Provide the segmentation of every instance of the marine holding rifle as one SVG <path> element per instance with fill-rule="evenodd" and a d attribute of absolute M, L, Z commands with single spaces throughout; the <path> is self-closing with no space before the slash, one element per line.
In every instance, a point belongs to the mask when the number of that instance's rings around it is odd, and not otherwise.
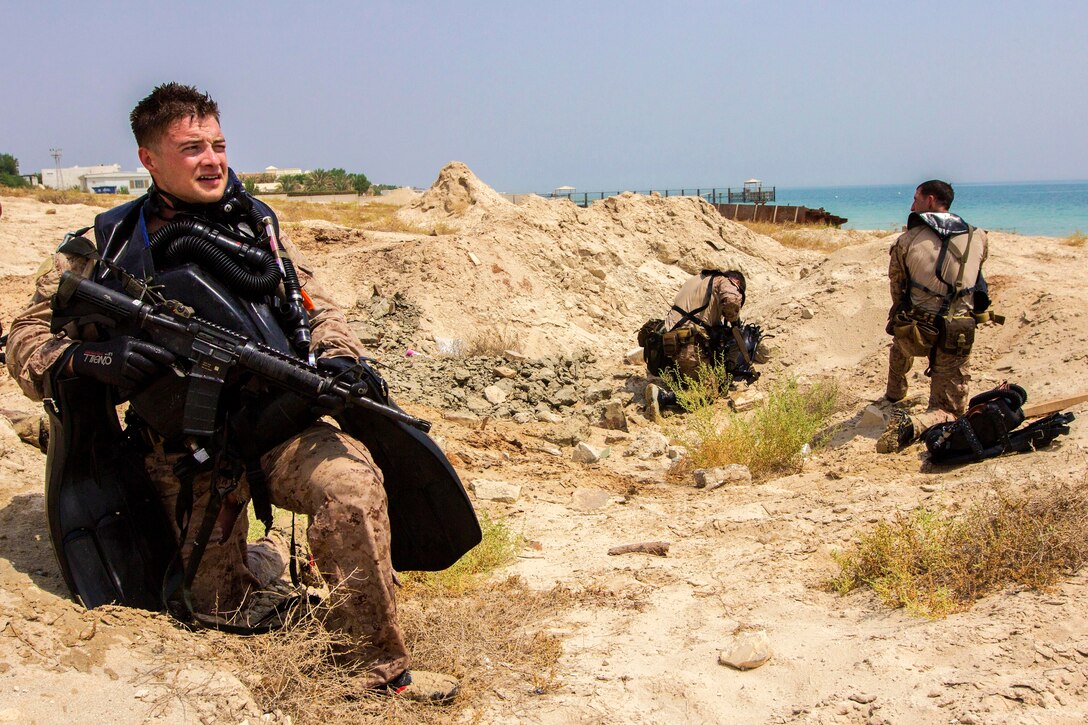
<path fill-rule="evenodd" d="M 243 509 L 251 494 L 258 518 L 271 526 L 271 505 L 309 515 L 307 534 L 313 561 L 331 592 L 325 626 L 343 635 L 337 657 L 360 668 L 359 685 L 426 701 L 448 701 L 457 693 L 457 681 L 448 676 L 409 671 L 409 656 L 396 614 L 396 568 L 444 568 L 479 540 L 479 528 L 459 480 L 438 448 L 389 399 L 385 383 L 364 361 L 365 350 L 279 226 L 273 211 L 247 193 L 229 168 L 217 103 L 193 87 L 172 83 L 157 86 L 130 114 L 140 159 L 154 181 L 146 195 L 95 217 L 93 242 L 81 233 L 70 234 L 38 277 L 32 302 L 12 324 L 7 351 L 8 368 L 29 398 L 45 401 L 50 423 L 46 495 L 51 537 L 67 585 L 87 607 L 112 602 L 168 610 L 185 620 L 229 628 L 252 595 L 282 574 L 285 559 L 267 544 L 247 546 L 248 521 Z M 117 403 L 129 402 L 123 430 L 116 417 Z"/>
<path fill-rule="evenodd" d="M 891 248 L 888 272 L 892 302 L 886 331 L 892 336 L 885 399 L 893 404 L 904 399 L 908 391 L 907 377 L 916 356 L 928 359 L 925 374 L 931 378 L 928 406 L 924 412 L 911 416 L 899 408 L 893 408 L 891 421 L 877 443 L 877 452 L 888 453 L 902 449 L 934 425 L 954 420 L 965 413 L 968 399 L 969 359 L 978 322 L 1004 319 L 988 311 L 990 301 L 982 267 L 988 255 L 987 233 L 972 226 L 949 210 L 955 195 L 950 183 L 932 179 L 917 186 L 906 229 Z"/>

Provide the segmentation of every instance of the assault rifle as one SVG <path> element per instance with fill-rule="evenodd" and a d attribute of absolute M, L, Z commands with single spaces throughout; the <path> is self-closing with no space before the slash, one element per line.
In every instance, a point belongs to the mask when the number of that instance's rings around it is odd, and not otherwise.
<path fill-rule="evenodd" d="M 220 394 L 232 370 L 242 371 L 314 404 L 326 406 L 332 401 L 346 409 L 361 407 L 427 433 L 431 423 L 369 397 L 380 394 L 362 380 L 322 370 L 238 333 L 195 316 L 192 309 L 176 301 L 163 299 L 150 288 L 131 277 L 125 279 L 126 288 L 152 300 L 147 302 L 65 271 L 52 302 L 54 332 L 66 331 L 74 339 L 84 325 L 93 323 L 119 334 L 134 334 L 168 350 L 181 361 L 179 373 L 187 377 L 182 428 L 186 435 L 209 436 L 215 434 Z"/>

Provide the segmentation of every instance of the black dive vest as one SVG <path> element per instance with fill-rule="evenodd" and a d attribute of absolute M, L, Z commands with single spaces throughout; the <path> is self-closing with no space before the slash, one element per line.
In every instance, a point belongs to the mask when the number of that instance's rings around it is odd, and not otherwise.
<path fill-rule="evenodd" d="M 141 220 L 148 207 L 149 197 L 145 196 L 100 214 L 95 219 L 94 229 L 99 258 L 140 279 L 161 287 L 163 296 L 181 300 L 196 311 L 198 316 L 262 342 L 281 352 L 293 354 L 290 344 L 272 309 L 270 299 L 245 298 L 215 276 L 215 272 L 192 263 L 158 269 L 148 246 L 148 236 Z M 110 265 L 98 263 L 93 277 L 98 283 L 117 287 L 120 283 Z M 254 238 L 255 234 L 244 218 L 238 223 L 226 225 L 235 236 Z M 278 222 L 272 209 L 259 200 L 249 197 L 252 204 L 265 216 L 271 217 L 278 235 Z"/>

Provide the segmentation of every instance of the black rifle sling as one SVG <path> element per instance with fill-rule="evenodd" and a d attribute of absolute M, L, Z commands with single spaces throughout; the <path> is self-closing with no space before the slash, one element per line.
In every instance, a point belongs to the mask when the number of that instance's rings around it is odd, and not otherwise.
<path fill-rule="evenodd" d="M 705 310 L 710 304 L 713 292 L 713 288 L 714 278 L 720 274 L 708 274 L 709 282 L 707 288 L 705 300 L 702 305 L 695 309 L 690 311 L 684 310 L 676 305 L 672 305 L 671 309 L 681 315 L 681 319 L 670 329 L 670 332 L 676 330 L 679 326 L 685 322 L 689 322 L 701 326 L 706 329 L 708 334 L 712 333 L 713 326 L 698 319 L 695 315 Z"/>
<path fill-rule="evenodd" d="M 262 634 L 281 626 L 278 617 L 304 601 L 304 597 L 287 597 L 254 625 L 234 624 L 215 616 L 198 613 L 192 604 L 192 585 L 227 496 L 237 487 L 241 470 L 239 466 L 232 466 L 232 476 L 228 479 L 221 475 L 217 460 L 214 474 L 209 486 L 209 499 L 194 540 L 187 564 L 182 557 L 182 550 L 192 524 L 193 484 L 200 467 L 192 465 L 177 471 L 181 486 L 175 508 L 175 516 L 179 531 L 179 543 L 174 561 L 171 565 L 163 584 L 163 599 L 169 612 L 184 625 L 204 627 L 235 634 Z M 298 587 L 297 575 L 292 561 L 292 583 Z M 292 558 L 294 555 L 294 530 L 292 530 Z M 251 472 L 246 469 L 247 481 Z"/>

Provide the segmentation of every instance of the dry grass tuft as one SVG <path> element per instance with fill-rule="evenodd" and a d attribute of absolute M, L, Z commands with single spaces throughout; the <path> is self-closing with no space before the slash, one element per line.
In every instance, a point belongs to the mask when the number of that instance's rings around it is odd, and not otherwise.
<path fill-rule="evenodd" d="M 105 208 L 111 208 L 123 203 L 134 200 L 137 196 L 110 194 L 99 194 L 73 190 L 67 190 L 32 188 L 14 188 L 4 187 L 3 192 L 5 196 L 32 198 L 44 203 L 48 203 L 60 205 L 83 204 Z"/>
<path fill-rule="evenodd" d="M 1088 559 L 1088 485 L 1072 487 L 1062 484 L 1055 488 L 1018 496 L 998 494 L 973 506 L 958 518 L 944 511 L 921 508 L 878 524 L 874 531 L 862 537 L 851 550 L 836 556 L 841 571 L 827 585 L 842 595 L 861 587 L 869 587 L 890 607 L 905 607 L 910 613 L 934 618 L 965 609 L 982 596 L 1014 584 L 1045 591 L 1064 575 L 1074 572 Z"/>
<path fill-rule="evenodd" d="M 520 351 L 521 347 L 521 342 L 516 332 L 507 327 L 489 327 L 478 331 L 470 338 L 466 342 L 463 348 L 463 355 L 471 357 L 479 356 L 496 357 L 502 356 L 506 350 Z"/>
<path fill-rule="evenodd" d="M 308 220 L 323 220 L 347 227 L 375 231 L 401 232 L 424 235 L 432 234 L 432 230 L 403 222 L 395 214 L 401 207 L 393 204 L 373 203 L 364 204 L 339 202 L 323 203 L 283 200 L 275 202 L 274 208 L 281 222 L 290 223 Z"/>
<path fill-rule="evenodd" d="M 459 595 L 477 587 L 481 577 L 512 561 L 524 544 L 521 536 L 512 532 L 503 521 L 493 519 L 485 514 L 480 517 L 482 541 L 448 569 L 436 572 L 406 572 L 401 576 L 405 596 L 433 597 L 446 594 Z"/>
<path fill-rule="evenodd" d="M 842 230 L 826 225 L 803 225 L 799 224 L 741 221 L 740 223 L 755 233 L 773 238 L 784 246 L 794 249 L 802 249 L 829 253 L 850 246 L 868 241 L 872 238 L 871 233 L 855 230 Z"/>
<path fill-rule="evenodd" d="M 459 595 L 431 594 L 406 598 L 401 607 L 401 620 L 408 637 L 413 660 L 418 668 L 451 673 L 461 679 L 463 695 L 458 705 L 464 706 L 491 694 L 492 690 L 505 690 L 538 695 L 560 688 L 557 668 L 562 649 L 560 637 L 546 630 L 546 624 L 570 606 L 570 593 L 559 586 L 547 592 L 534 592 L 521 577 L 510 577 Z"/>
<path fill-rule="evenodd" d="M 1063 243 L 1069 246 L 1077 247 L 1081 247 L 1088 243 L 1088 235 L 1079 229 L 1078 229 L 1063 239 Z"/>
<path fill-rule="evenodd" d="M 362 690 L 358 682 L 363 670 L 335 662 L 331 655 L 346 643 L 340 635 L 321 626 L 328 609 L 319 606 L 275 633 L 250 637 L 214 635 L 219 651 L 250 689 L 256 702 L 266 713 L 278 710 L 298 723 L 448 722 L 465 716 L 467 710 L 482 703 L 496 690 L 532 697 L 559 688 L 556 669 L 562 649 L 559 638 L 545 630 L 548 622 L 571 605 L 573 595 L 561 588 L 536 593 L 521 578 L 490 579 L 485 575 L 513 559 L 522 542 L 504 523 L 483 518 L 483 541 L 452 568 L 444 572 L 403 574 L 405 585 L 399 600 L 399 619 L 416 669 L 448 673 L 461 679 L 462 694 L 454 704 L 445 708 L 418 704 Z"/>
<path fill-rule="evenodd" d="M 794 377 L 775 383 L 762 406 L 749 413 L 736 413 L 719 402 L 706 391 L 713 391 L 720 378 L 710 368 L 700 371 L 698 380 L 684 389 L 677 389 L 678 401 L 688 413 L 672 433 L 688 447 L 690 465 L 695 468 L 741 464 L 748 467 L 754 479 L 765 479 L 775 474 L 797 472 L 803 460 L 802 448 L 807 444 L 815 448 L 824 442 L 829 421 L 838 406 L 839 388 L 833 380 L 802 387 Z M 701 391 L 691 396 L 691 390 Z"/>

